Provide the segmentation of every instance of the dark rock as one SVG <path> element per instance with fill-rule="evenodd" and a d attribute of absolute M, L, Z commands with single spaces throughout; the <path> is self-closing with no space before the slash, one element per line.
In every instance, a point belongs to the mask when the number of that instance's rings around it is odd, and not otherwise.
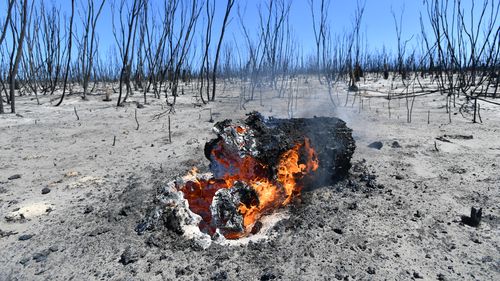
<path fill-rule="evenodd" d="M 127 265 L 131 263 L 133 263 L 139 260 L 139 256 L 137 252 L 133 251 L 130 246 L 128 246 L 121 255 L 120 258 L 119 262 L 123 264 L 123 265 Z"/>
<path fill-rule="evenodd" d="M 403 180 L 404 178 L 402 175 L 398 174 L 396 176 L 395 174 L 395 179 L 398 180 Z"/>
<path fill-rule="evenodd" d="M 378 149 L 379 150 L 383 147 L 383 143 L 379 141 L 376 141 L 371 143 L 367 146 L 370 148 Z"/>
<path fill-rule="evenodd" d="M 420 273 L 416 272 L 413 272 L 413 277 L 416 279 L 423 279 L 423 277 Z"/>
<path fill-rule="evenodd" d="M 176 277 L 177 277 L 181 276 L 186 275 L 186 271 L 185 268 L 176 268 L 175 271 Z"/>
<path fill-rule="evenodd" d="M 41 194 L 47 194 L 52 190 L 50 188 L 46 187 L 42 189 Z"/>
<path fill-rule="evenodd" d="M 472 207 L 470 216 L 461 216 L 461 222 L 472 227 L 478 227 L 480 223 L 482 216 L 482 209 L 481 207 L 478 211 L 476 208 Z"/>
<path fill-rule="evenodd" d="M 15 174 L 13 175 L 9 177 L 8 176 L 8 180 L 13 180 L 21 178 L 21 175 L 19 174 Z"/>
<path fill-rule="evenodd" d="M 376 273 L 376 270 L 372 267 L 368 267 L 368 269 L 366 270 L 368 274 L 371 274 L 372 275 Z"/>
<path fill-rule="evenodd" d="M 18 237 L 19 242 L 20 241 L 25 241 L 30 239 L 35 235 L 31 234 L 24 234 Z"/>
<path fill-rule="evenodd" d="M 127 216 L 132 213 L 132 207 L 128 205 L 124 206 L 123 206 L 118 213 L 118 215 L 123 216 Z"/>
<path fill-rule="evenodd" d="M 334 232 L 341 235 L 343 234 L 343 230 L 338 228 L 334 228 L 336 229 L 333 229 Z"/>
<path fill-rule="evenodd" d="M 391 145 L 392 148 L 401 148 L 401 146 L 398 141 L 393 141 Z"/>
<path fill-rule="evenodd" d="M 276 278 L 276 277 L 273 273 L 269 272 L 267 272 L 263 274 L 260 278 L 261 281 L 275 280 Z"/>
<path fill-rule="evenodd" d="M 356 210 L 358 207 L 357 202 L 354 202 L 350 203 L 347 205 L 347 209 L 352 210 Z"/>
<path fill-rule="evenodd" d="M 482 242 L 476 237 L 475 237 L 471 239 L 473 240 L 472 241 L 477 244 L 482 244 Z"/>
<path fill-rule="evenodd" d="M 440 273 L 437 275 L 437 280 L 440 281 L 446 281 L 448 280 L 445 276 L 444 274 Z"/>
<path fill-rule="evenodd" d="M 50 250 L 44 250 L 44 251 L 36 253 L 33 256 L 33 260 L 35 260 L 37 262 L 42 262 L 47 260 L 49 253 L 50 255 Z"/>
<path fill-rule="evenodd" d="M 87 205 L 89 206 L 86 206 L 83 213 L 85 214 L 89 214 L 89 213 L 93 212 L 94 208 L 92 205 Z"/>

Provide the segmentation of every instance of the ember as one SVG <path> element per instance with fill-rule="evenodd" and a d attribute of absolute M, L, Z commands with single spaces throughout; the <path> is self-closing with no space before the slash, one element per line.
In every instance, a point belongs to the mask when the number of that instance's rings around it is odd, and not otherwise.
<path fill-rule="evenodd" d="M 251 232 L 252 228 L 259 218 L 275 209 L 288 204 L 300 194 L 301 184 L 297 182 L 306 174 L 316 170 L 319 165 L 315 152 L 307 138 L 301 143 L 297 144 L 291 149 L 281 155 L 277 169 L 277 174 L 273 177 L 269 166 L 261 163 L 251 155 L 237 153 L 241 147 L 236 150 L 232 146 L 234 142 L 228 142 L 226 137 L 211 150 L 210 158 L 219 178 L 214 178 L 207 180 L 194 179 L 177 188 L 185 194 L 191 210 L 202 217 L 199 229 L 213 235 L 217 229 L 227 238 L 232 239 L 244 236 Z M 237 126 L 228 131 L 236 132 L 235 139 L 244 139 L 243 135 L 249 133 L 250 129 Z"/>

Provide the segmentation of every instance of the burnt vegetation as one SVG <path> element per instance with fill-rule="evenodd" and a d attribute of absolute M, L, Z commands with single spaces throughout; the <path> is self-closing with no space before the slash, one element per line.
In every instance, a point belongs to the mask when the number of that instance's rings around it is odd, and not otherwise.
<path fill-rule="evenodd" d="M 336 5 L 329 0 L 309 0 L 311 31 L 314 36 L 314 53 L 304 53 L 303 43 L 297 39 L 290 19 L 291 1 L 283 0 L 258 2 L 258 19 L 253 27 L 244 20 L 249 4 L 230 0 L 223 5 L 212 0 L 180 1 L 117 0 L 103 1 L 72 0 L 70 10 L 49 1 L 24 1 L 6 0 L 0 24 L 0 84 L 1 88 L 0 113 L 16 112 L 16 97 L 27 95 L 36 97 L 33 106 L 40 105 L 39 95 L 49 95 L 54 106 L 61 105 L 68 94 L 76 94 L 85 100 L 90 95 L 103 95 L 102 101 L 114 101 L 117 106 L 123 106 L 134 95 L 142 96 L 141 104 L 147 104 L 151 98 L 163 100 L 173 114 L 178 95 L 191 94 L 194 106 L 202 106 L 213 101 L 231 85 L 239 85 L 239 105 L 242 110 L 248 101 L 259 100 L 262 105 L 267 97 L 279 97 L 287 102 L 291 118 L 297 105 L 298 85 L 310 83 L 313 78 L 327 91 L 333 106 L 348 105 L 350 97 L 354 96 L 353 105 L 362 90 L 376 91 L 372 89 L 360 89 L 359 83 L 368 76 L 393 81 L 391 89 L 380 93 L 388 101 L 389 117 L 391 101 L 405 99 L 407 110 L 407 121 L 411 122 L 414 102 L 417 97 L 438 92 L 444 97 L 444 107 L 451 123 L 452 111 L 468 112 L 473 122 L 481 122 L 480 103 L 498 104 L 499 62 L 499 37 L 498 16 L 500 4 L 496 1 L 475 1 L 466 8 L 460 0 L 449 1 L 425 0 L 420 17 L 421 31 L 411 36 L 404 35 L 406 9 L 392 10 L 396 48 L 395 52 L 368 48 L 364 27 L 365 2 L 359 1 L 353 13 L 351 27 L 340 35 L 333 32 L 335 23 L 329 12 Z M 108 50 L 101 47 L 102 14 L 111 15 L 112 43 Z M 345 84 L 349 90 L 344 103 L 339 96 L 337 88 Z M 239 38 L 226 31 L 231 24 L 233 32 L 241 33 Z"/>

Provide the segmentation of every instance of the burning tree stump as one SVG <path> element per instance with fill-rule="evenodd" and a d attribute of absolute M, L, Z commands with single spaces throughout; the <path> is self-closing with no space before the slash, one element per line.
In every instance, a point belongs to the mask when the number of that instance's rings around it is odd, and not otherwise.
<path fill-rule="evenodd" d="M 308 139 L 316 154 L 319 165 L 318 169 L 306 177 L 309 187 L 330 184 L 347 174 L 351 166 L 350 160 L 355 149 L 355 142 L 352 137 L 352 130 L 346 126 L 345 122 L 340 119 L 331 117 L 300 118 L 290 119 L 276 119 L 272 118 L 265 120 L 259 113 L 253 112 L 242 125 L 231 126 L 231 120 L 227 120 L 217 123 L 214 128 L 219 137 L 212 140 L 205 145 L 205 155 L 210 161 L 211 169 L 216 177 L 220 177 L 225 171 L 219 169 L 221 160 L 216 158 L 218 154 L 227 158 L 235 158 L 236 154 L 240 155 L 251 155 L 266 167 L 268 176 L 273 177 L 277 174 L 278 161 L 281 155 L 299 143 L 303 143 Z"/>
<path fill-rule="evenodd" d="M 199 176 L 193 172 L 188 176 L 169 184 L 156 199 L 165 206 L 156 208 L 151 220 L 145 220 L 138 228 L 138 232 L 153 227 L 163 214 L 168 214 L 168 220 L 172 220 L 172 214 L 187 214 L 189 219 L 180 219 L 183 223 L 164 222 L 165 226 L 172 225 L 179 226 L 197 224 L 200 230 L 208 236 L 223 236 L 228 239 L 236 239 L 258 231 L 260 218 L 289 203 L 299 197 L 302 189 L 331 184 L 347 174 L 351 166 L 350 161 L 355 148 L 352 132 L 343 121 L 337 118 L 325 117 L 290 119 L 264 119 L 258 112 L 252 112 L 244 122 L 234 122 L 227 120 L 217 123 L 213 128 L 218 137 L 206 143 L 204 152 L 210 163 L 211 174 Z M 183 207 L 188 206 L 189 209 L 182 212 L 171 212 L 172 206 Z M 183 202 L 173 200 L 183 197 Z"/>

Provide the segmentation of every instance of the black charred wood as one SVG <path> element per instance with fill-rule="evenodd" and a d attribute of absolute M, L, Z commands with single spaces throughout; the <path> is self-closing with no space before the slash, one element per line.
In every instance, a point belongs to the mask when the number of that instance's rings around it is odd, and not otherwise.
<path fill-rule="evenodd" d="M 471 212 L 470 216 L 461 216 L 461 222 L 472 227 L 478 227 L 482 218 L 482 208 L 477 209 L 473 207 L 471 207 Z"/>
<path fill-rule="evenodd" d="M 251 112 L 243 123 L 252 130 L 256 141 L 257 159 L 271 169 L 271 173 L 275 175 L 280 156 L 285 152 L 291 149 L 298 143 L 303 143 L 307 137 L 317 154 L 319 162 L 319 168 L 313 173 L 302 180 L 307 182 L 306 186 L 313 186 L 328 185 L 345 176 L 348 172 L 351 166 L 350 160 L 355 149 L 355 142 L 352 136 L 352 130 L 348 128 L 343 120 L 332 117 L 298 118 L 286 119 L 279 119 L 273 118 L 265 119 L 259 112 Z M 211 150 L 223 139 L 219 134 L 218 138 L 208 142 L 205 147 L 205 155 L 209 159 L 213 165 L 214 159 L 211 159 Z M 231 124 L 231 120 L 225 120 L 215 125 L 216 131 L 222 132 L 223 128 Z"/>

